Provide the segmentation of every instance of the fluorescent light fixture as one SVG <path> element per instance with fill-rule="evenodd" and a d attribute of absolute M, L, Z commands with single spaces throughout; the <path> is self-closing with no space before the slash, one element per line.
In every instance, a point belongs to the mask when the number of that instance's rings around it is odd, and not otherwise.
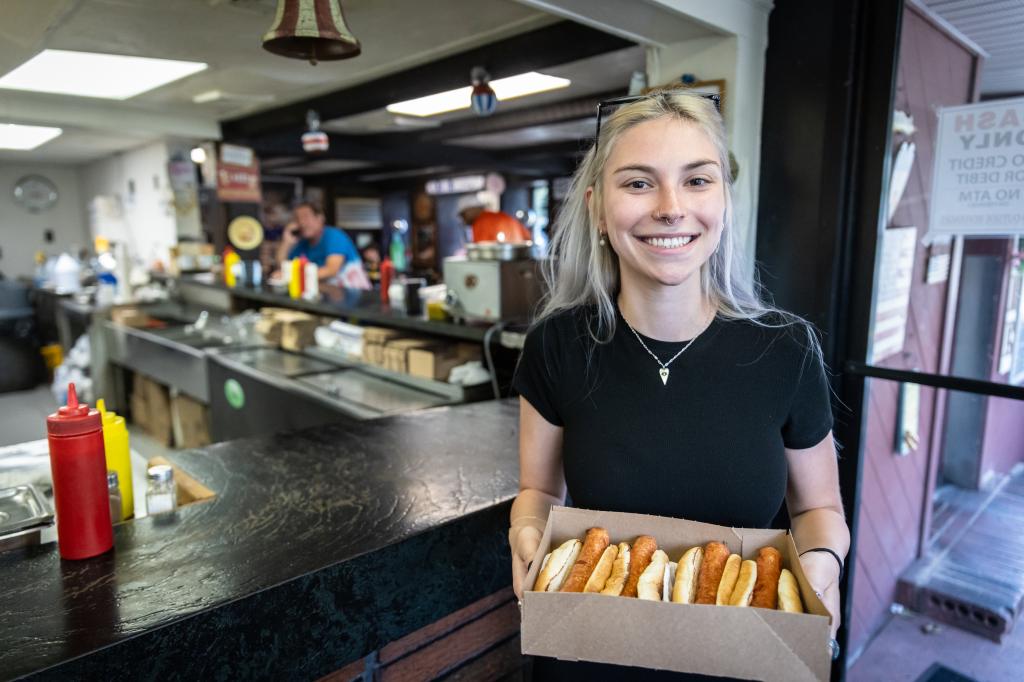
<path fill-rule="evenodd" d="M 198 104 L 206 103 L 216 101 L 223 97 L 222 91 L 218 89 L 213 89 L 193 96 L 192 101 Z"/>
<path fill-rule="evenodd" d="M 62 128 L 12 124 L 0 124 L 0 149 L 31 150 L 40 146 L 62 134 Z"/>
<path fill-rule="evenodd" d="M 388 105 L 386 110 L 392 113 L 424 117 L 469 108 L 471 104 L 472 86 L 461 88 Z M 490 85 L 494 90 L 499 102 L 515 98 L 567 87 L 571 84 L 570 80 L 534 72 L 528 72 L 514 76 L 491 81 Z"/>
<path fill-rule="evenodd" d="M 0 88 L 90 97 L 124 100 L 206 69 L 206 63 L 47 49 L 0 78 Z"/>

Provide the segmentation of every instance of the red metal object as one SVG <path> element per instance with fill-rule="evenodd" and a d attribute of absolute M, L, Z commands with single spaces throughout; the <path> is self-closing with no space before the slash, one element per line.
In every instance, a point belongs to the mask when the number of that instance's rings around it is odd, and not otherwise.
<path fill-rule="evenodd" d="M 63 559 L 83 559 L 99 555 L 111 549 L 114 544 L 107 484 L 107 475 L 101 417 L 98 411 L 78 401 L 73 382 L 68 388 L 68 404 L 46 418 L 58 537 L 59 552 Z"/>

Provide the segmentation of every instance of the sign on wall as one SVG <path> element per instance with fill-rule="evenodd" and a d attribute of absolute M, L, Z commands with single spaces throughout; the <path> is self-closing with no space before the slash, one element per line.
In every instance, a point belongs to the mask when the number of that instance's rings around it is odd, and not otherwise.
<path fill-rule="evenodd" d="M 876 363 L 903 350 L 905 339 L 913 274 L 917 227 L 888 228 L 883 231 L 878 272 L 877 294 L 872 332 L 873 336 L 871 363 Z"/>
<path fill-rule="evenodd" d="M 992 236 L 1024 234 L 1024 97 L 942 108 L 938 112 L 938 132 L 933 172 L 930 219 L 928 240 L 943 235 Z"/>
<path fill-rule="evenodd" d="M 217 169 L 217 197 L 224 202 L 261 203 L 261 192 L 259 162 L 251 149 L 235 145 L 223 144 L 220 150 L 220 157 Z"/>

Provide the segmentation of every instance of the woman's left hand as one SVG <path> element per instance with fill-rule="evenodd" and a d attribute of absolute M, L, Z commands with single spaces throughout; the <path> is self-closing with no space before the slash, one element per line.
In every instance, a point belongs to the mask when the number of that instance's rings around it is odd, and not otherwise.
<path fill-rule="evenodd" d="M 840 606 L 840 596 L 838 580 L 839 576 L 839 567 L 833 556 L 824 552 L 808 552 L 800 557 L 801 566 L 807 579 L 832 617 L 831 630 L 831 637 L 835 638 L 840 622 L 841 615 Z"/>

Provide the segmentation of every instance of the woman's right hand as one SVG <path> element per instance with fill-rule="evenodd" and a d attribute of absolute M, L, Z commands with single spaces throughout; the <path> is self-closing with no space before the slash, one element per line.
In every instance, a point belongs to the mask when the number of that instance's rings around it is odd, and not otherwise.
<path fill-rule="evenodd" d="M 509 538 L 512 556 L 512 567 L 513 589 L 518 599 L 522 599 L 526 577 L 529 571 L 530 565 L 542 539 L 542 531 L 531 525 L 522 525 L 510 529 Z"/>

